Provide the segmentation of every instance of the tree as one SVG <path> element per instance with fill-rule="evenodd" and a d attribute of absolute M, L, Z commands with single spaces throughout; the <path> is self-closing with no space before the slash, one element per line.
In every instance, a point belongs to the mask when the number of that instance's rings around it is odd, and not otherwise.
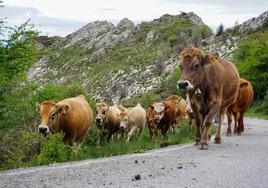
<path fill-rule="evenodd" d="M 5 36 L 1 34 L 0 43 L 0 118 L 3 123 L 4 120 L 6 111 L 8 111 L 5 97 L 15 92 L 17 92 L 18 88 L 26 79 L 27 74 L 26 73 L 33 63 L 37 61 L 38 58 L 41 54 L 41 50 L 39 50 L 37 44 L 36 39 L 39 33 L 32 28 L 34 27 L 29 25 L 29 20 L 20 26 L 16 27 L 7 27 L 3 21 L 0 25 L 0 30 L 8 34 Z"/>
<path fill-rule="evenodd" d="M 224 27 L 222 23 L 221 23 L 217 29 L 216 34 L 216 36 L 219 36 L 223 34 L 224 32 Z"/>

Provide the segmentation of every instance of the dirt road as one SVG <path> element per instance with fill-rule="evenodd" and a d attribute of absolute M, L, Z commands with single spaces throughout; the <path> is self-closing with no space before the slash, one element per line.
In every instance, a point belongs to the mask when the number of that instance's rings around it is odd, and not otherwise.
<path fill-rule="evenodd" d="M 93 160 L 89 160 L 78 162 L 59 164 L 48 166 L 25 169 L 13 170 L 0 173 L 0 187 L 101 187 L 180 187 L 187 188 L 196 187 L 214 187 L 239 187 L 243 188 L 248 187 L 268 187 L 268 120 L 246 118 L 245 121 L 246 126 L 244 134 L 241 136 L 223 137 L 223 141 L 221 145 L 215 145 L 211 139 L 208 151 L 201 151 L 191 144 L 176 146 L 155 150 L 141 154 L 134 154 Z"/>

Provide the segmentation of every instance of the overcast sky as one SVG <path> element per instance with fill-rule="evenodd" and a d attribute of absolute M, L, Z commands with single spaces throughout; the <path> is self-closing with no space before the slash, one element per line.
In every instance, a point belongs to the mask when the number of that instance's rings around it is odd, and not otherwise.
<path fill-rule="evenodd" d="M 214 29 L 216 27 L 222 22 L 226 28 L 227 27 L 233 26 L 236 20 L 240 23 L 254 17 L 256 17 L 268 9 L 268 0 L 199 0 L 115 0 L 77 0 L 73 1 L 61 0 L 4 0 L 4 7 L 0 9 L 0 18 L 7 17 L 7 22 L 12 25 L 18 25 L 24 22 L 29 18 L 44 35 L 59 35 L 64 36 L 78 29 L 87 23 L 97 20 L 108 20 L 117 25 L 118 21 L 126 17 L 135 22 L 136 23 L 143 21 L 149 21 L 159 17 L 164 14 L 170 14 L 175 15 L 180 14 L 180 11 L 189 12 L 193 12 L 200 16 L 205 23 Z"/>

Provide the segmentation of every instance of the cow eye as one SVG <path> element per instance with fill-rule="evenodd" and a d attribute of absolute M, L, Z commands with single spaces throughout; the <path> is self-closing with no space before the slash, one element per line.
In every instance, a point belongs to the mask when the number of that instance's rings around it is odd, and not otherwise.
<path fill-rule="evenodd" d="M 106 112 L 104 111 L 102 113 L 104 116 Z"/>
<path fill-rule="evenodd" d="M 56 114 L 57 113 L 53 112 L 51 114 L 51 119 L 54 120 L 56 116 Z"/>
<path fill-rule="evenodd" d="M 194 64 L 193 67 L 196 71 L 200 66 L 200 64 Z"/>

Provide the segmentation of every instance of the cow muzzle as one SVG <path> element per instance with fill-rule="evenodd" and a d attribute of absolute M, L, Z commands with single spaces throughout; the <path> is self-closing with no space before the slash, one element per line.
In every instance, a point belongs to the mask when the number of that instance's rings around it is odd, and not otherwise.
<path fill-rule="evenodd" d="M 186 80 L 179 80 L 177 83 L 177 88 L 180 89 L 185 89 L 189 90 L 194 88 L 190 81 Z"/>
<path fill-rule="evenodd" d="M 96 117 L 96 124 L 99 125 L 102 123 L 102 119 L 100 117 Z"/>
<path fill-rule="evenodd" d="M 49 131 L 49 127 L 46 125 L 39 125 L 38 129 L 38 133 L 39 132 L 45 135 L 45 136 L 48 135 Z"/>

